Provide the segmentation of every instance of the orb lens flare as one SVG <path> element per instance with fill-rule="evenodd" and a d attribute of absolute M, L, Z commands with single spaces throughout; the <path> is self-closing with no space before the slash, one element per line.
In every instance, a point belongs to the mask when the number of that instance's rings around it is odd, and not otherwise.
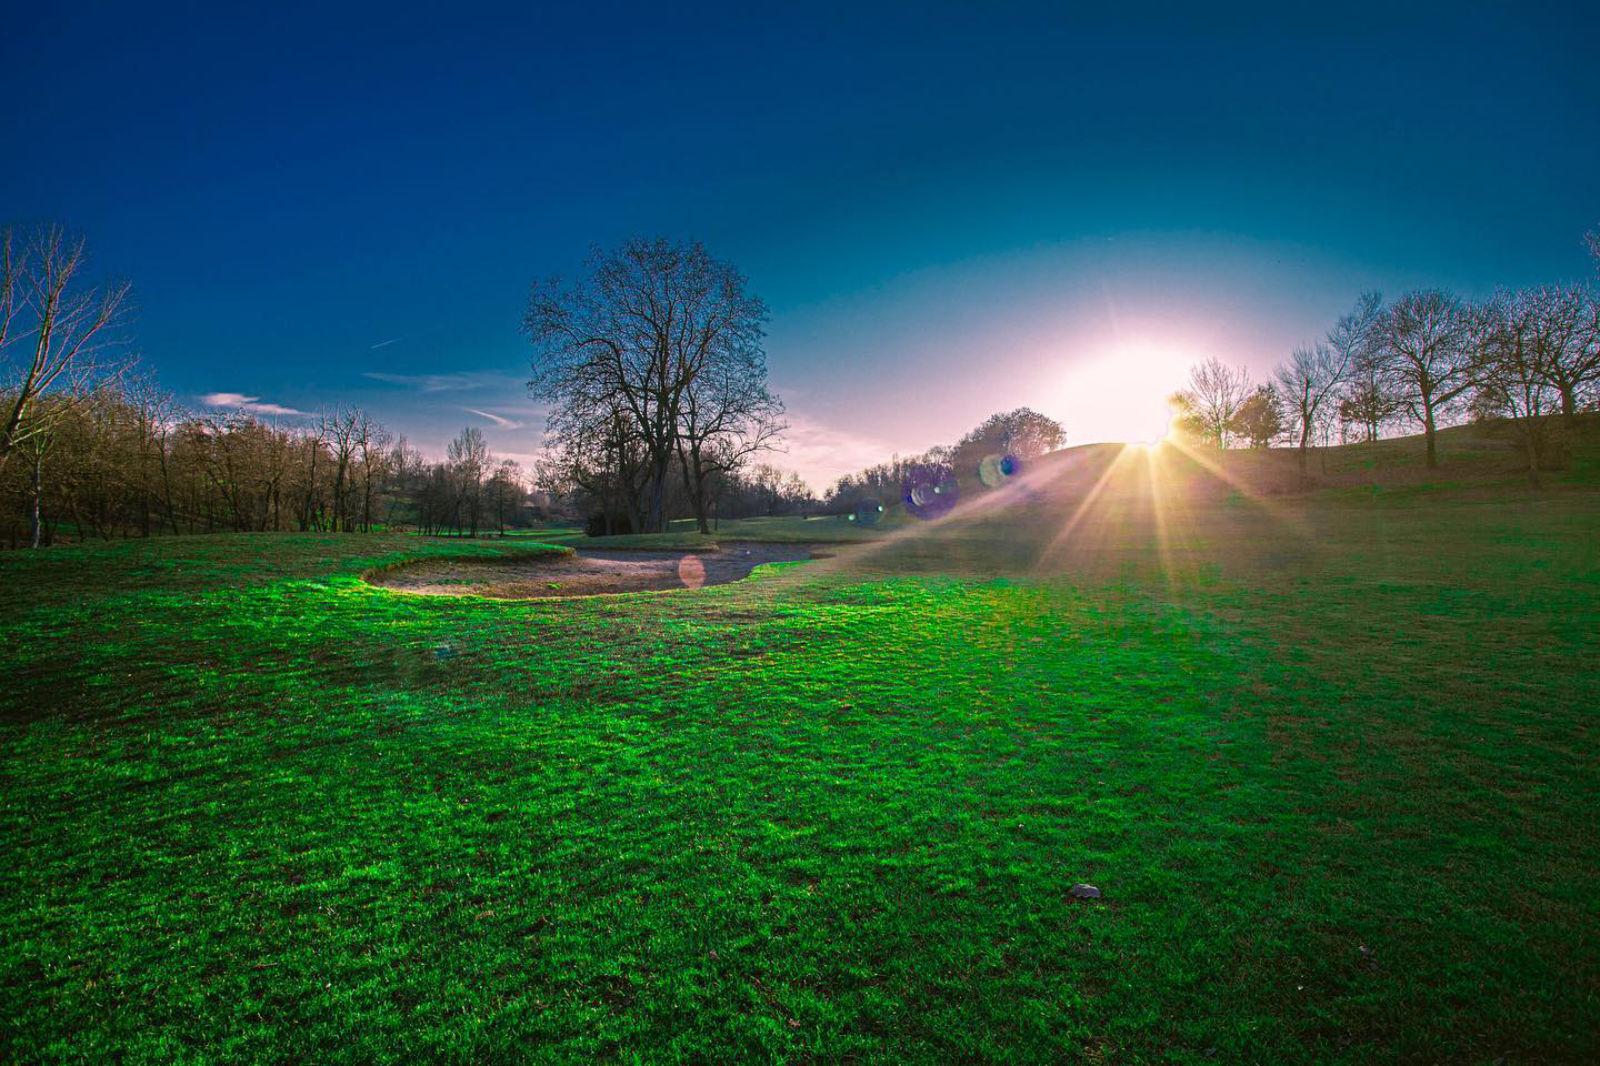
<path fill-rule="evenodd" d="M 703 562 L 697 555 L 687 554 L 680 559 L 677 569 L 678 577 L 684 587 L 690 589 L 698 589 L 704 586 L 706 581 L 706 570 Z"/>
<path fill-rule="evenodd" d="M 954 473 L 949 467 L 931 464 L 917 464 L 906 473 L 903 489 L 903 498 L 908 513 L 915 517 L 927 520 L 944 516 L 956 505 L 959 495 L 959 488 Z"/>
<path fill-rule="evenodd" d="M 990 454 L 979 463 L 978 473 L 980 481 L 989 488 L 998 488 L 1011 480 L 1021 471 L 1022 463 L 1015 455 Z"/>
<path fill-rule="evenodd" d="M 884 507 L 877 499 L 867 499 L 859 503 L 855 511 L 849 516 L 850 520 L 860 525 L 869 526 L 876 524 L 884 512 Z"/>

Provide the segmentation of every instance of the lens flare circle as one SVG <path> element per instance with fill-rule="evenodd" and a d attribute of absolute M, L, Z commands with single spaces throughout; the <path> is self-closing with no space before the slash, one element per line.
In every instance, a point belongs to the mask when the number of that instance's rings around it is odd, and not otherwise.
<path fill-rule="evenodd" d="M 849 516 L 849 520 L 864 526 L 871 526 L 877 523 L 884 512 L 884 508 L 878 500 L 869 498 L 861 501 L 854 512 Z"/>
<path fill-rule="evenodd" d="M 690 589 L 698 589 L 704 586 L 706 578 L 706 570 L 703 562 L 696 554 L 686 554 L 680 560 L 677 568 L 678 578 L 684 587 Z"/>
<path fill-rule="evenodd" d="M 923 520 L 935 519 L 947 515 L 959 500 L 959 487 L 953 471 L 949 467 L 937 464 L 917 464 L 906 472 L 903 484 L 903 498 L 908 514 Z"/>
<path fill-rule="evenodd" d="M 978 472 L 979 479 L 986 487 L 997 488 L 1007 483 L 1020 473 L 1022 468 L 1021 460 L 1010 454 L 991 454 L 983 458 L 979 463 Z"/>

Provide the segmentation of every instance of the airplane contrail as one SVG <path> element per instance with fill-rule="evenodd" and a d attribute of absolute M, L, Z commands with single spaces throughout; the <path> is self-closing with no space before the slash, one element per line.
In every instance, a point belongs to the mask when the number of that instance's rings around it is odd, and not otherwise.
<path fill-rule="evenodd" d="M 396 343 L 405 338 L 394 338 L 370 346 L 369 350 L 376 350 Z"/>
<path fill-rule="evenodd" d="M 471 408 L 462 409 L 489 420 L 499 427 L 509 429 L 517 429 L 522 427 L 523 423 L 494 414 L 489 412 Z"/>

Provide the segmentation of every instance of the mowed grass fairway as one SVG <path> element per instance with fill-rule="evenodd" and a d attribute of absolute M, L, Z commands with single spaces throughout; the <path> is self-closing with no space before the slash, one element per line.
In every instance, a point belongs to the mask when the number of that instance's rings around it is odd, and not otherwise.
<path fill-rule="evenodd" d="M 1600 695 L 1600 491 L 1577 475 L 1535 492 L 1507 479 L 1254 500 L 1246 492 L 1163 498 L 1135 471 L 1098 496 L 1042 493 L 825 561 L 759 570 L 749 581 L 694 592 L 535 602 L 406 596 L 364 584 L 363 569 L 421 555 L 532 550 L 533 538 L 460 544 L 400 536 L 224 536 L 159 539 L 0 556 L 2 1057 L 16 1061 L 533 1059 L 1051 1061 L 1585 1061 L 1600 1055 L 1600 787 L 1594 726 Z M 1101 888 L 1100 902 L 1072 898 L 1075 881 Z"/>

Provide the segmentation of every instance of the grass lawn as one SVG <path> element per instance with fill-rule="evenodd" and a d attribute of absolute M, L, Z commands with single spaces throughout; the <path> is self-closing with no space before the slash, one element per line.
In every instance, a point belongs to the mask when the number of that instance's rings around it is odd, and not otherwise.
<path fill-rule="evenodd" d="M 1600 1053 L 1600 790 L 1594 722 L 1600 699 L 1600 494 L 1591 483 L 1378 492 L 1346 488 L 1306 497 L 1187 496 L 1132 476 L 1079 511 L 1084 494 L 1034 496 L 967 521 L 893 530 L 855 558 L 767 568 L 747 581 L 694 592 L 524 603 L 398 595 L 364 584 L 362 570 L 418 555 L 533 550 L 532 538 L 455 542 L 389 535 L 171 538 L 0 555 L 0 910 L 0 1056 L 9 1061 L 552 1059 L 866 1059 L 1131 1062 L 1587 1061 Z M 1075 882 L 1099 886 L 1101 901 L 1074 899 Z"/>

